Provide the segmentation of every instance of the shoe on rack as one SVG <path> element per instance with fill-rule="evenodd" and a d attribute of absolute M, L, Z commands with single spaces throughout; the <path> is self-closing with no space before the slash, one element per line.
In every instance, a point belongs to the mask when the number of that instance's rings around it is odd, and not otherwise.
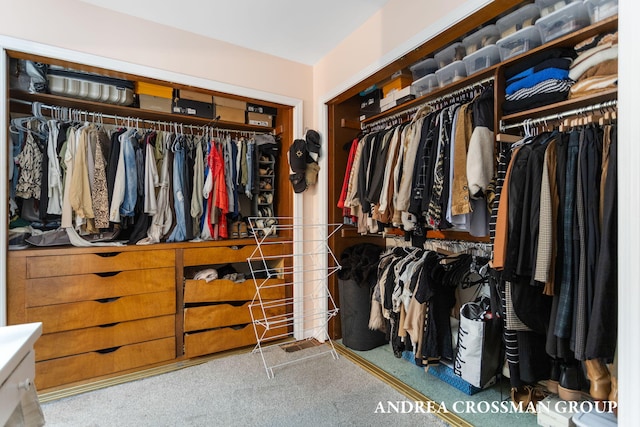
<path fill-rule="evenodd" d="M 551 365 L 550 376 L 546 383 L 548 392 L 555 394 L 558 394 L 558 387 L 560 375 L 560 360 L 552 357 L 551 361 Z"/>
<path fill-rule="evenodd" d="M 558 394 L 560 398 L 566 401 L 578 401 L 582 400 L 582 383 L 583 385 L 581 367 L 578 363 L 572 362 L 574 363 L 567 363 L 561 364 L 558 390 Z"/>
<path fill-rule="evenodd" d="M 609 371 L 603 362 L 599 359 L 590 359 L 584 361 L 585 366 L 590 385 L 589 393 L 594 400 L 607 400 L 611 391 L 611 377 Z"/>

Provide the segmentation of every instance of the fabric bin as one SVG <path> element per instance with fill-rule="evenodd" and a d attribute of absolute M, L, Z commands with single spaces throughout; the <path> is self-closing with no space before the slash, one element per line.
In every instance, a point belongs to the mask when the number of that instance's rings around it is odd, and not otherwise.
<path fill-rule="evenodd" d="M 339 292 L 342 340 L 344 345 L 349 348 L 360 351 L 366 351 L 386 344 L 387 340 L 384 333 L 377 331 L 369 330 L 368 325 L 371 309 L 371 300 L 370 289 L 368 285 L 361 286 L 354 280 L 348 280 L 338 279 Z"/>

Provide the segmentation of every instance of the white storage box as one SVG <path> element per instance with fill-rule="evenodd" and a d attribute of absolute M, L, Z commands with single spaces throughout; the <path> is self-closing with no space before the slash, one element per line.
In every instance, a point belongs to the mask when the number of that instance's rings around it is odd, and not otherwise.
<path fill-rule="evenodd" d="M 445 67 L 440 69 L 435 73 L 441 88 L 451 83 L 459 80 L 467 76 L 466 67 L 463 61 L 455 61 Z"/>
<path fill-rule="evenodd" d="M 483 48 L 489 45 L 495 44 L 500 37 L 500 32 L 496 25 L 488 25 L 463 39 L 462 42 L 466 51 L 466 55 L 470 55 Z"/>
<path fill-rule="evenodd" d="M 482 48 L 473 54 L 466 56 L 463 60 L 466 67 L 467 75 L 471 75 L 477 72 L 500 62 L 501 58 L 499 48 L 493 44 Z"/>
<path fill-rule="evenodd" d="M 585 4 L 587 8 L 590 19 L 592 24 L 607 18 L 614 15 L 618 14 L 618 0 L 585 0 Z"/>
<path fill-rule="evenodd" d="M 500 33 L 500 37 L 504 38 L 522 29 L 533 25 L 540 16 L 540 12 L 538 8 L 535 4 L 528 4 L 497 20 L 496 25 Z"/>
<path fill-rule="evenodd" d="M 438 68 L 438 64 L 436 60 L 432 58 L 427 58 L 409 67 L 412 74 L 413 80 L 415 81 L 429 74 L 435 73 Z"/>
<path fill-rule="evenodd" d="M 502 61 L 520 54 L 539 46 L 542 44 L 541 37 L 538 28 L 535 26 L 529 26 L 512 34 L 509 36 L 499 40 L 496 44 L 500 51 L 500 56 Z"/>
<path fill-rule="evenodd" d="M 112 85 L 84 79 L 73 76 L 66 76 L 58 74 L 48 74 L 47 78 L 49 86 L 49 90 L 51 94 L 106 103 L 121 105 L 131 105 L 134 99 L 133 94 L 133 89 L 128 87 Z"/>
<path fill-rule="evenodd" d="M 535 25 L 539 29 L 543 44 L 562 36 L 573 32 L 590 25 L 590 21 L 586 6 L 581 2 L 574 2 L 538 20 Z"/>
<path fill-rule="evenodd" d="M 431 73 L 417 80 L 412 83 L 411 87 L 415 89 L 415 93 L 417 97 L 419 97 L 427 94 L 440 87 L 435 73 Z"/>
<path fill-rule="evenodd" d="M 396 92 L 398 91 L 392 91 L 385 97 L 380 100 L 380 111 L 382 112 L 386 111 L 395 106 L 396 106 Z"/>
<path fill-rule="evenodd" d="M 434 55 L 434 59 L 435 59 L 437 63 L 439 68 L 445 67 L 455 61 L 462 60 L 465 55 L 465 50 L 464 46 L 461 42 L 457 42 L 448 46 Z"/>
<path fill-rule="evenodd" d="M 583 1 L 581 0 L 535 0 L 535 3 L 538 7 L 540 11 L 540 16 L 544 17 L 556 11 L 561 9 L 571 3 L 577 1 Z"/>

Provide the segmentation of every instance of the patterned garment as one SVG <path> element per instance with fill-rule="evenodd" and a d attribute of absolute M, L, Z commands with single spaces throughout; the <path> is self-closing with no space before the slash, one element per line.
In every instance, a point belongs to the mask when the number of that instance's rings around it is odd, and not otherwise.
<path fill-rule="evenodd" d="M 440 130 L 438 152 L 436 163 L 433 173 L 434 178 L 431 198 L 429 202 L 429 206 L 427 214 L 427 224 L 434 229 L 438 229 L 441 225 L 443 213 L 441 207 L 442 205 L 441 200 L 443 196 L 443 192 L 445 175 L 444 165 L 445 157 L 445 153 L 449 151 L 451 124 L 455 110 L 456 105 L 443 109 L 440 118 Z"/>
<path fill-rule="evenodd" d="M 109 138 L 104 131 L 97 132 L 98 142 L 96 145 L 95 160 L 95 168 L 93 186 L 92 199 L 96 228 L 109 228 L 109 209 L 107 185 L 106 170 L 106 159 L 102 148 L 108 146 L 109 142 Z"/>
<path fill-rule="evenodd" d="M 518 90 L 512 94 L 504 96 L 507 101 L 512 101 L 521 100 L 542 93 L 556 93 L 569 92 L 574 83 L 574 81 L 570 79 L 548 79 L 528 88 L 523 88 Z"/>
<path fill-rule="evenodd" d="M 17 157 L 17 162 L 20 168 L 20 171 L 16 187 L 16 196 L 25 199 L 33 198 L 39 200 L 41 189 L 41 179 L 43 154 L 35 140 L 32 133 L 28 131 L 26 140 L 23 149 Z"/>

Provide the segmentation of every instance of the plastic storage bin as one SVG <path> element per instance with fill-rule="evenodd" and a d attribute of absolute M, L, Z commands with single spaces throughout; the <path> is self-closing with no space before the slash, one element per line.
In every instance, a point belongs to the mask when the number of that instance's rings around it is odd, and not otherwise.
<path fill-rule="evenodd" d="M 440 69 L 445 67 L 455 61 L 461 60 L 464 58 L 466 50 L 461 42 L 457 42 L 448 46 L 434 55 L 434 59 L 436 60 L 437 64 Z"/>
<path fill-rule="evenodd" d="M 617 14 L 618 12 L 618 0 L 585 0 L 585 4 L 592 24 Z"/>
<path fill-rule="evenodd" d="M 501 18 L 496 21 L 496 25 L 500 33 L 500 37 L 504 38 L 522 29 L 533 25 L 540 16 L 539 8 L 534 4 L 528 4 Z"/>
<path fill-rule="evenodd" d="M 467 75 L 471 75 L 477 72 L 500 62 L 501 58 L 499 48 L 493 44 L 482 48 L 473 54 L 467 56 L 463 59 L 466 69 Z"/>
<path fill-rule="evenodd" d="M 462 61 L 455 61 L 445 67 L 438 70 L 435 73 L 441 88 L 451 83 L 466 77 L 467 73 L 465 63 Z"/>
<path fill-rule="evenodd" d="M 438 64 L 436 60 L 432 58 L 427 58 L 409 67 L 412 74 L 413 80 L 415 81 L 429 74 L 435 73 L 438 68 Z"/>
<path fill-rule="evenodd" d="M 470 55 L 483 48 L 496 42 L 500 37 L 500 32 L 496 25 L 488 25 L 470 35 L 462 40 L 462 44 L 464 45 L 466 51 L 466 55 Z"/>
<path fill-rule="evenodd" d="M 431 73 L 413 82 L 411 86 L 415 89 L 415 93 L 417 97 L 419 97 L 427 94 L 440 87 L 435 73 Z"/>
<path fill-rule="evenodd" d="M 535 3 L 539 9 L 541 17 L 544 17 L 556 11 L 561 9 L 571 3 L 577 1 L 581 2 L 583 0 L 535 0 Z"/>
<path fill-rule="evenodd" d="M 548 42 L 562 36 L 573 32 L 590 25 L 590 19 L 585 5 L 581 2 L 574 2 L 538 20 L 535 25 L 539 30 L 543 43 Z"/>
<path fill-rule="evenodd" d="M 541 37 L 538 28 L 535 26 L 529 26 L 512 34 L 509 36 L 499 40 L 496 44 L 500 51 L 500 56 L 502 61 L 525 52 L 541 45 L 542 43 Z"/>

